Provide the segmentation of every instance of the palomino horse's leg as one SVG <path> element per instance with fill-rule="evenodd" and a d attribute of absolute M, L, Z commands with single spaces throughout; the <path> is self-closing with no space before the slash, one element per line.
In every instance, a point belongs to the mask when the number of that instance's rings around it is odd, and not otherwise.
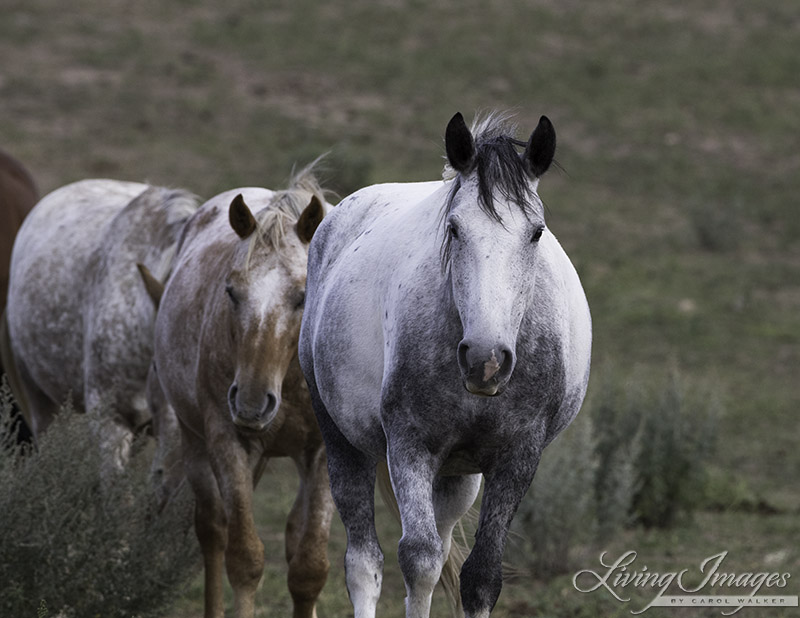
<path fill-rule="evenodd" d="M 434 481 L 439 467 L 435 458 L 426 449 L 401 441 L 399 445 L 390 441 L 388 447 L 388 461 L 391 478 L 400 514 L 403 533 L 398 546 L 398 559 L 405 582 L 407 594 L 406 601 L 406 618 L 428 618 L 434 589 L 439 580 L 445 559 L 444 547 L 436 526 L 433 492 Z"/>
<path fill-rule="evenodd" d="M 488 618 L 499 596 L 502 586 L 502 560 L 509 526 L 523 496 L 532 482 L 541 451 L 535 445 L 542 441 L 532 436 L 521 441 L 522 447 L 504 450 L 502 467 L 498 465 L 485 475 L 485 483 L 478 529 L 475 536 L 475 544 L 461 571 L 461 596 L 466 618 Z"/>
<path fill-rule="evenodd" d="M 204 563 L 204 618 L 224 618 L 223 588 L 223 578 L 224 554 L 227 538 L 225 515 L 219 490 L 202 439 L 185 429 L 183 439 L 183 461 L 187 477 L 195 495 L 195 530 L 202 551 Z"/>
<path fill-rule="evenodd" d="M 354 608 L 354 618 L 375 618 L 376 608 L 382 587 L 383 554 L 379 544 L 374 521 L 374 494 L 376 475 L 376 462 L 353 447 L 330 418 L 315 389 L 313 383 L 309 381 L 314 409 L 326 444 L 331 493 L 347 533 L 348 542 L 345 558 L 346 583 L 349 595 Z"/>
<path fill-rule="evenodd" d="M 327 554 L 329 533 L 334 507 L 330 492 L 325 450 L 321 442 L 298 455 L 295 460 L 300 478 L 298 494 L 289 516 L 286 528 L 286 557 L 288 565 L 288 585 L 294 604 L 294 618 L 316 618 L 315 603 L 325 583 L 330 565 Z"/>
<path fill-rule="evenodd" d="M 264 548 L 255 528 L 252 503 L 253 491 L 253 479 L 251 462 L 241 442 L 235 436 L 226 433 L 218 435 L 207 435 L 208 450 L 224 505 L 227 523 L 228 541 L 225 551 L 225 563 L 229 581 L 234 593 L 234 618 L 253 618 L 255 610 L 255 595 L 264 570 Z"/>

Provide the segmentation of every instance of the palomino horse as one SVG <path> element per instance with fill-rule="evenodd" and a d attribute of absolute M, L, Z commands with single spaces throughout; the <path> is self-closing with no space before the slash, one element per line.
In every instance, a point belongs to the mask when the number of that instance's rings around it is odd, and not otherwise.
<path fill-rule="evenodd" d="M 195 525 L 205 564 L 205 618 L 223 618 L 223 562 L 234 593 L 236 618 L 253 618 L 256 590 L 264 569 L 264 548 L 254 525 L 251 496 L 269 458 L 288 456 L 295 460 L 300 479 L 300 490 L 288 518 L 285 537 L 289 588 L 296 618 L 311 618 L 328 573 L 327 544 L 333 510 L 323 444 L 296 356 L 298 337 L 304 303 L 308 244 L 324 213 L 324 200 L 314 177 L 307 169 L 295 177 L 289 190 L 276 192 L 260 188 L 245 188 L 222 193 L 204 204 L 188 224 L 173 270 L 161 298 L 156 323 L 155 369 L 164 394 L 180 420 L 184 470 L 196 496 Z"/>
<path fill-rule="evenodd" d="M 89 410 L 102 405 L 113 419 L 97 437 L 106 455 L 119 467 L 126 460 L 132 434 L 148 422 L 150 414 L 145 401 L 145 382 L 152 357 L 155 310 L 140 280 L 136 262 L 147 264 L 160 279 L 168 273 L 184 223 L 197 208 L 196 198 L 186 193 L 142 184 L 107 180 L 86 180 L 62 187 L 43 198 L 27 217 L 18 234 L 12 257 L 7 314 L 11 352 L 14 358 L 30 426 L 36 436 L 40 435 L 69 396 L 77 409 Z"/>
<path fill-rule="evenodd" d="M 6 301 L 10 260 L 15 236 L 25 217 L 38 200 L 38 191 L 31 175 L 22 164 L 6 152 L 0 150 L 0 315 L 4 311 Z M 19 416 L 18 437 L 22 442 L 30 439 L 29 429 Z M 0 359 L 0 376 L 6 371 L 5 365 Z M 0 339 L 5 339 L 5 328 L 0 326 L 3 330 L 0 334 Z M 2 341 L 0 346 L 5 346 L 6 342 Z"/>
<path fill-rule="evenodd" d="M 588 306 L 575 270 L 554 236 L 545 226 L 543 205 L 537 194 L 538 178 L 549 168 L 555 151 L 555 131 L 544 116 L 527 143 L 516 141 L 502 121 L 491 117 L 471 133 L 458 113 L 448 124 L 445 141 L 449 166 L 445 182 L 378 185 L 362 189 L 343 201 L 321 225 L 310 248 L 306 304 L 298 351 L 327 449 L 332 495 L 347 531 L 346 579 L 356 618 L 374 617 L 381 586 L 383 557 L 375 531 L 373 506 L 376 463 L 386 458 L 402 521 L 398 555 L 407 590 L 406 617 L 428 617 L 433 590 L 451 546 L 453 526 L 476 499 L 482 473 L 485 485 L 474 547 L 460 571 L 460 596 L 467 618 L 485 618 L 493 609 L 502 587 L 502 560 L 509 524 L 532 480 L 543 448 L 576 416 L 584 398 L 589 372 L 591 329 Z M 514 146 L 527 146 L 521 155 Z"/>

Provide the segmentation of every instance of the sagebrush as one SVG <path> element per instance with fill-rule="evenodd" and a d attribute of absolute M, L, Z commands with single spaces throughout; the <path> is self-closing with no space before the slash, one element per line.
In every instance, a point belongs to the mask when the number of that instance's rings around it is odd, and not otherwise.
<path fill-rule="evenodd" d="M 149 477 L 149 447 L 139 442 L 127 467 L 101 480 L 101 455 L 90 430 L 91 422 L 103 422 L 101 413 L 78 414 L 67 404 L 35 447 L 16 445 L 12 414 L 12 398 L 4 384 L 0 399 L 0 525 L 3 531 L 0 541 L 0 616 L 35 616 L 38 608 L 45 606 L 58 616 L 83 618 L 89 616 L 144 618 L 162 615 L 179 596 L 198 568 L 197 544 L 192 529 L 193 502 L 188 488 L 183 488 L 161 513 L 157 513 Z"/>
<path fill-rule="evenodd" d="M 545 450 L 531 489 L 521 504 L 514 530 L 522 540 L 518 545 L 525 564 L 538 575 L 546 577 L 566 572 L 573 566 L 576 551 L 608 540 L 626 526 L 638 524 L 648 527 L 668 527 L 703 502 L 709 463 L 713 457 L 718 410 L 717 400 L 703 391 L 692 391 L 686 387 L 675 372 L 665 380 L 638 379 L 634 382 L 605 378 L 574 423 Z"/>
<path fill-rule="evenodd" d="M 576 546 L 590 541 L 594 537 L 597 521 L 597 508 L 594 486 L 598 462 L 594 449 L 594 438 L 591 420 L 584 416 L 567 430 L 545 451 L 530 490 L 521 505 L 514 523 L 514 530 L 519 536 L 518 550 L 522 550 L 525 563 L 539 576 L 555 575 L 566 571 L 570 562 L 571 553 Z"/>
<path fill-rule="evenodd" d="M 667 384 L 658 390 L 650 390 L 644 398 L 633 401 L 627 413 L 640 419 L 638 438 L 642 445 L 636 459 L 636 469 L 639 482 L 633 500 L 633 514 L 638 522 L 648 527 L 667 527 L 673 525 L 681 515 L 690 513 L 696 506 L 702 504 L 706 486 L 708 464 L 714 456 L 716 429 L 719 412 L 717 398 L 702 391 L 693 392 L 684 385 L 675 373 L 667 378 Z"/>

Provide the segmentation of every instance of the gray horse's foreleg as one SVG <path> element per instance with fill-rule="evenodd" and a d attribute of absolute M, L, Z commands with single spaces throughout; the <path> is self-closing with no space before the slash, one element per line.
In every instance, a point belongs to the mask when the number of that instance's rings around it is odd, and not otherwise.
<path fill-rule="evenodd" d="M 376 473 L 376 462 L 353 447 L 332 421 L 310 381 L 309 385 L 316 415 L 326 444 L 331 493 L 347 533 L 347 548 L 345 556 L 346 585 L 353 606 L 355 618 L 374 618 L 381 591 L 384 556 L 380 547 L 374 523 L 374 500 Z"/>
<path fill-rule="evenodd" d="M 146 385 L 146 393 L 148 406 L 152 414 L 152 424 L 153 434 L 156 440 L 156 446 L 151 467 L 151 481 L 156 494 L 158 510 L 161 511 L 178 490 L 185 476 L 181 454 L 181 431 L 177 416 L 172 406 L 168 403 L 158 380 L 155 363 L 151 363 Z"/>
<path fill-rule="evenodd" d="M 18 390 L 22 391 L 13 393 L 24 403 L 22 410 L 26 422 L 29 426 L 37 442 L 59 412 L 61 402 L 53 402 L 48 395 L 42 391 L 33 379 L 23 361 L 16 359 L 16 367 L 18 371 L 19 382 Z"/>
<path fill-rule="evenodd" d="M 433 492 L 434 480 L 439 467 L 434 457 L 423 448 L 416 448 L 404 443 L 394 444 L 390 442 L 388 452 L 389 469 L 401 519 L 403 533 L 398 546 L 398 559 L 406 586 L 406 618 L 425 618 L 429 616 L 433 591 L 439 580 L 446 555 L 444 545 L 437 529 Z"/>
<path fill-rule="evenodd" d="M 296 460 L 301 482 L 297 497 L 287 521 L 286 532 L 286 557 L 288 565 L 288 585 L 294 604 L 294 618 L 316 618 L 315 604 L 327 578 L 330 565 L 327 554 L 330 526 L 334 508 L 330 492 L 325 449 L 319 444 L 303 453 Z"/>
<path fill-rule="evenodd" d="M 461 571 L 461 596 L 466 618 L 488 618 L 501 592 L 503 580 L 502 569 L 502 560 L 509 528 L 514 515 L 533 478 L 539 459 L 540 452 L 525 448 L 507 451 L 503 456 L 504 462 L 511 462 L 504 467 L 495 469 L 485 475 L 485 484 L 478 529 L 475 536 L 475 544 Z"/>
<path fill-rule="evenodd" d="M 459 580 L 463 557 L 461 548 L 456 545 L 455 551 L 452 551 L 454 541 L 453 536 L 453 531 L 456 525 L 474 503 L 479 492 L 482 475 L 475 475 L 437 477 L 434 483 L 433 494 L 437 529 L 443 544 L 444 563 L 441 578 L 442 583 L 448 596 L 453 595 L 452 601 L 460 606 Z"/>
<path fill-rule="evenodd" d="M 102 461 L 102 476 L 105 483 L 113 482 L 113 475 L 123 471 L 130 459 L 135 425 L 128 422 L 134 415 L 126 415 L 117 412 L 126 409 L 130 402 L 117 390 L 111 390 L 108 394 L 95 385 L 101 383 L 90 369 L 87 373 L 87 384 L 84 396 L 84 407 L 87 412 L 93 412 L 91 427 L 95 441 L 99 445 Z M 146 402 L 142 400 L 141 405 L 146 406 Z"/>

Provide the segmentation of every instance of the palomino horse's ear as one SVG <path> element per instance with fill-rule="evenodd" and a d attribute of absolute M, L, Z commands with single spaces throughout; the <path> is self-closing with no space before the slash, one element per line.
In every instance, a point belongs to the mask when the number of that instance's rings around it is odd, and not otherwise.
<path fill-rule="evenodd" d="M 311 200 L 300 216 L 296 225 L 296 232 L 301 241 L 305 243 L 309 243 L 314 233 L 324 217 L 324 210 L 320 201 L 316 196 L 312 196 Z"/>
<path fill-rule="evenodd" d="M 245 203 L 242 195 L 238 194 L 231 202 L 229 210 L 229 222 L 234 231 L 243 239 L 247 238 L 256 230 L 256 221 L 249 208 Z"/>
<path fill-rule="evenodd" d="M 554 128 L 550 120 L 545 116 L 541 116 L 539 123 L 531 135 L 523 155 L 523 161 L 527 166 L 531 174 L 537 178 L 541 177 L 547 170 L 552 162 L 556 148 L 556 136 Z"/>
<path fill-rule="evenodd" d="M 138 262 L 136 265 L 144 284 L 146 291 L 157 309 L 158 308 L 165 288 L 164 284 L 157 279 L 146 266 Z"/>
<path fill-rule="evenodd" d="M 453 169 L 461 173 L 466 173 L 470 171 L 474 163 L 475 151 L 474 141 L 461 113 L 459 112 L 452 117 L 447 126 L 445 136 L 445 143 L 447 158 Z"/>

